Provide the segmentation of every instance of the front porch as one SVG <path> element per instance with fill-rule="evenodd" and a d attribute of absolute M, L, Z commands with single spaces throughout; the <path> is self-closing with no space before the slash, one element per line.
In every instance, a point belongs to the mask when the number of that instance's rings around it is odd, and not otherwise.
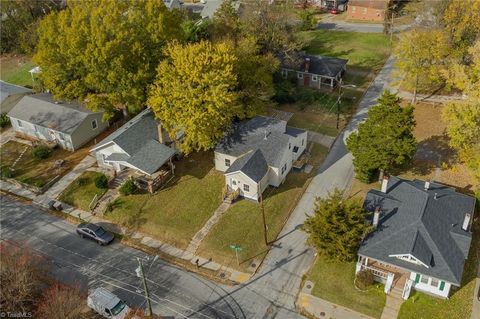
<path fill-rule="evenodd" d="M 384 292 L 389 295 L 394 290 L 401 292 L 401 297 L 406 300 L 409 296 L 414 282 L 410 278 L 410 272 L 399 268 L 367 257 L 359 256 L 356 266 L 356 273 L 365 270 L 370 271 L 373 275 L 375 281 L 383 283 L 385 286 Z"/>

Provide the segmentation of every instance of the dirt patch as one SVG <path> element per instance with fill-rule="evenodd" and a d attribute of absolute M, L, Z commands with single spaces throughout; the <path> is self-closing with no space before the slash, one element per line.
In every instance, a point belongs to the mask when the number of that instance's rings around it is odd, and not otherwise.
<path fill-rule="evenodd" d="M 2 79 L 15 71 L 23 66 L 27 63 L 30 63 L 30 58 L 22 55 L 4 54 L 5 55 L 0 55 L 0 63 L 1 67 L 0 76 Z"/>

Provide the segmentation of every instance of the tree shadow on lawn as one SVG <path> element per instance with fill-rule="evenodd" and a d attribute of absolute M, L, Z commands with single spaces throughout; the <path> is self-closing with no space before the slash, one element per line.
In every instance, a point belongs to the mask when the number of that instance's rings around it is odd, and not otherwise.
<path fill-rule="evenodd" d="M 435 169 L 440 169 L 445 164 L 449 166 L 454 164 L 456 152 L 448 145 L 448 138 L 443 135 L 435 135 L 421 141 L 417 145 L 416 152 L 411 163 L 403 167 L 396 169 L 393 173 L 398 175 L 409 172 L 418 175 L 427 175 L 433 173 Z"/>

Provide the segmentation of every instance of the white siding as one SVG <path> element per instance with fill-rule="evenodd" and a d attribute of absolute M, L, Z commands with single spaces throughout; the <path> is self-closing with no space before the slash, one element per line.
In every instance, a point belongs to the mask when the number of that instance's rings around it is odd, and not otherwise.
<path fill-rule="evenodd" d="M 233 172 L 225 175 L 225 183 L 229 186 L 234 190 L 240 189 L 240 195 L 246 198 L 255 200 L 259 200 L 260 196 L 259 187 L 261 187 L 261 193 L 268 187 L 268 173 L 263 177 L 259 184 L 251 179 L 246 175 L 242 172 Z M 248 191 L 245 191 L 244 185 L 248 185 L 249 189 Z"/>
<path fill-rule="evenodd" d="M 225 165 L 225 159 L 229 159 L 230 161 L 230 165 L 234 164 L 232 163 L 238 158 L 236 157 L 216 152 L 214 153 L 215 169 L 222 172 L 225 172 L 229 167 Z"/>
<path fill-rule="evenodd" d="M 294 154 L 292 155 L 293 161 L 297 160 L 301 154 L 305 151 L 307 143 L 307 132 L 300 134 L 296 137 L 291 137 L 290 140 L 291 146 L 291 152 Z M 297 152 L 293 153 L 293 149 L 296 145 L 299 148 Z M 303 140 L 303 144 L 302 146 L 302 142 Z"/>
<path fill-rule="evenodd" d="M 127 154 L 123 151 L 124 150 L 114 143 L 110 143 L 105 146 L 105 147 L 95 151 L 94 152 L 99 167 L 111 168 L 114 167 L 111 163 L 105 163 L 103 159 L 109 156 L 114 153 L 120 153 Z"/>
<path fill-rule="evenodd" d="M 419 274 L 419 278 L 418 283 L 416 282 L 415 281 L 417 277 L 417 273 L 413 272 L 410 274 L 410 278 L 414 283 L 414 289 L 439 296 L 439 297 L 446 298 L 448 297 L 451 286 L 451 284 L 442 280 L 438 279 L 437 279 Z M 438 284 L 437 283 L 437 287 L 433 286 L 432 285 L 432 279 L 437 280 Z M 445 282 L 443 289 L 444 290 L 440 290 L 441 282 Z M 422 282 L 422 277 L 428 281 L 425 283 Z"/>

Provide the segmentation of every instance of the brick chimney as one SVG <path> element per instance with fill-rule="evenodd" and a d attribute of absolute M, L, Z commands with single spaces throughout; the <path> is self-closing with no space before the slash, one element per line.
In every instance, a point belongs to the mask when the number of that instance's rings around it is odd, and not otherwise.
<path fill-rule="evenodd" d="M 310 58 L 306 57 L 305 60 L 305 68 L 304 72 L 307 73 L 309 72 L 310 64 Z"/>
<path fill-rule="evenodd" d="M 430 186 L 430 182 L 429 181 L 425 181 L 424 189 L 427 190 L 429 190 Z"/>
<path fill-rule="evenodd" d="M 373 218 L 373 222 L 372 224 L 375 229 L 377 228 L 379 221 L 381 210 L 379 206 L 376 206 L 375 209 Z"/>
<path fill-rule="evenodd" d="M 387 189 L 389 178 L 386 174 L 383 178 L 382 182 L 381 191 L 381 192 L 386 193 L 387 193 Z"/>
<path fill-rule="evenodd" d="M 161 144 L 164 144 L 164 137 L 162 123 L 158 123 L 157 127 L 158 139 Z"/>

